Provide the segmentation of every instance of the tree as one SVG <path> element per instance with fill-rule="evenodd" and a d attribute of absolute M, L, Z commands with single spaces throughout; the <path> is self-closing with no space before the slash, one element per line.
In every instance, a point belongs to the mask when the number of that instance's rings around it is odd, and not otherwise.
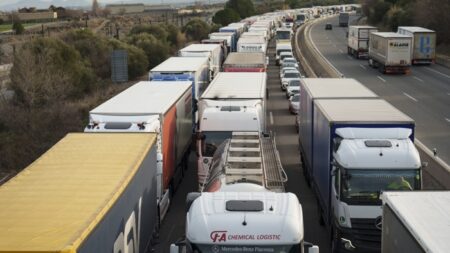
<path fill-rule="evenodd" d="M 170 48 L 167 42 L 156 39 L 156 37 L 150 34 L 143 33 L 131 36 L 128 40 L 129 43 L 136 46 L 144 51 L 147 57 L 150 69 L 156 66 L 166 59 L 168 58 Z"/>
<path fill-rule="evenodd" d="M 147 33 L 150 34 L 163 41 L 166 41 L 169 35 L 164 26 L 158 25 L 137 25 L 132 28 L 130 32 L 130 35 L 135 35 L 143 33 Z"/>
<path fill-rule="evenodd" d="M 287 4 L 291 9 L 295 9 L 300 7 L 300 1 L 298 0 L 285 0 L 285 4 Z"/>
<path fill-rule="evenodd" d="M 209 25 L 204 21 L 200 19 L 196 18 L 191 20 L 184 26 L 182 30 L 190 40 L 199 41 L 208 37 L 208 33 L 209 34 L 211 29 Z"/>
<path fill-rule="evenodd" d="M 226 3 L 225 8 L 229 8 L 235 10 L 239 15 L 242 19 L 250 16 L 254 14 L 255 13 L 255 9 L 252 1 L 250 0 L 230 0 Z"/>
<path fill-rule="evenodd" d="M 230 23 L 238 21 L 241 19 L 239 14 L 234 10 L 229 8 L 226 8 L 217 12 L 216 12 L 212 19 L 213 22 L 217 24 L 222 24 L 220 25 L 225 26 L 229 24 Z"/>
<path fill-rule="evenodd" d="M 25 30 L 24 26 L 19 22 L 15 22 L 12 27 L 12 28 L 16 35 L 17 34 L 23 34 L 23 33 Z"/>
<path fill-rule="evenodd" d="M 4 20 L 0 18 L 0 24 L 1 26 L 4 22 Z"/>

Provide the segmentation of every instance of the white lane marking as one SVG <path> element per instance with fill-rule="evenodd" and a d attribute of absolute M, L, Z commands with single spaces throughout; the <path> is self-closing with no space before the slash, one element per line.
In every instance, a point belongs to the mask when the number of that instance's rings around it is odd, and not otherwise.
<path fill-rule="evenodd" d="M 348 59 L 353 60 L 353 58 L 352 57 L 347 55 L 347 57 Z"/>
<path fill-rule="evenodd" d="M 343 50 L 339 49 L 339 52 L 342 53 L 343 53 Z"/>
<path fill-rule="evenodd" d="M 418 102 L 418 100 L 410 95 L 404 92 L 403 93 L 403 94 L 412 100 L 416 102 Z"/>
<path fill-rule="evenodd" d="M 424 68 L 426 69 L 433 72 L 441 75 L 445 77 L 450 78 L 450 76 L 446 74 L 440 72 L 431 68 L 427 67 Z"/>
<path fill-rule="evenodd" d="M 270 124 L 273 125 L 274 123 L 273 114 L 274 113 L 270 112 Z"/>
<path fill-rule="evenodd" d="M 423 80 L 415 76 L 413 76 L 413 78 L 421 82 L 425 82 Z"/>
<path fill-rule="evenodd" d="M 446 121 L 450 123 L 450 119 L 449 118 L 445 118 Z"/>
<path fill-rule="evenodd" d="M 386 80 L 379 76 L 376 77 L 383 82 L 386 82 Z"/>
<path fill-rule="evenodd" d="M 364 65 L 360 64 L 359 66 L 365 70 L 366 70 L 366 67 Z"/>

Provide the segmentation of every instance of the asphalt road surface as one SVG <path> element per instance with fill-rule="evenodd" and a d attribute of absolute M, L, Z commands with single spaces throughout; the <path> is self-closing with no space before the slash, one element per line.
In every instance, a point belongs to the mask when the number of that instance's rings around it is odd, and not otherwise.
<path fill-rule="evenodd" d="M 450 164 L 450 70 L 437 64 L 433 64 L 429 66 L 413 66 L 410 75 L 384 75 L 368 66 L 367 60 L 358 60 L 347 55 L 347 41 L 346 34 L 347 28 L 342 27 L 338 27 L 338 17 L 328 19 L 316 22 L 311 29 L 311 36 L 312 40 L 321 53 L 346 77 L 357 79 L 378 95 L 392 104 L 415 120 L 416 124 L 416 138 L 431 150 L 436 148 L 439 157 L 448 164 Z M 333 26 L 333 30 L 324 30 L 326 22 L 330 22 Z"/>

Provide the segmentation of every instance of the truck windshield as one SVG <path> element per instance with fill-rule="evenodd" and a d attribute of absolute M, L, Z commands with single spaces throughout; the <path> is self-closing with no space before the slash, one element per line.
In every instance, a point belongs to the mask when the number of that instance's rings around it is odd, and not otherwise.
<path fill-rule="evenodd" d="M 293 245 L 219 245 L 213 244 L 209 245 L 203 244 L 191 244 L 192 248 L 187 250 L 188 253 L 223 253 L 227 252 L 227 253 L 231 252 L 235 253 L 254 252 L 260 252 L 281 253 L 301 253 L 302 249 L 301 244 Z"/>
<path fill-rule="evenodd" d="M 381 191 L 406 191 L 419 190 L 421 187 L 420 169 L 390 169 L 386 170 L 370 169 L 341 169 L 341 192 L 342 200 L 348 204 L 353 205 L 380 205 L 381 201 L 379 197 Z"/>
<path fill-rule="evenodd" d="M 232 136 L 232 132 L 230 131 L 214 131 L 209 132 L 205 131 L 206 132 L 202 132 L 202 136 L 201 145 L 202 156 L 207 157 L 212 157 L 214 154 L 218 146 L 222 144 L 225 140 L 231 138 Z"/>
<path fill-rule="evenodd" d="M 276 38 L 278 40 L 286 40 L 290 39 L 290 31 L 277 31 Z"/>

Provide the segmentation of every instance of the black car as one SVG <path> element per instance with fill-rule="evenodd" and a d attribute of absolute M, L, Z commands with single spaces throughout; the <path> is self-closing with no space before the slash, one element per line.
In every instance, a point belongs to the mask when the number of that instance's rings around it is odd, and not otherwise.
<path fill-rule="evenodd" d="M 327 23 L 325 26 L 325 30 L 332 30 L 332 24 L 331 23 Z"/>

